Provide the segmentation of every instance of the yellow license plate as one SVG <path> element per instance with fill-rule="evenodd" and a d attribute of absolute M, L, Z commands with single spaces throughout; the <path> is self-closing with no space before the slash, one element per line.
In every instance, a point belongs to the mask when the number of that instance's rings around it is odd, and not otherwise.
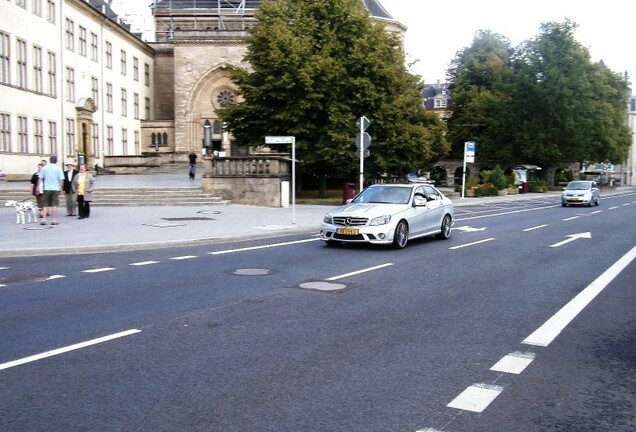
<path fill-rule="evenodd" d="M 347 235 L 357 235 L 359 234 L 359 230 L 358 229 L 344 228 L 339 228 L 337 231 L 338 234 Z"/>

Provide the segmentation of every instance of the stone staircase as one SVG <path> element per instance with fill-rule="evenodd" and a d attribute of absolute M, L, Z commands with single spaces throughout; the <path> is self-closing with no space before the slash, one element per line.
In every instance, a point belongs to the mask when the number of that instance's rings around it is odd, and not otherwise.
<path fill-rule="evenodd" d="M 95 207 L 106 206 L 209 206 L 230 205 L 230 201 L 203 193 L 200 189 L 192 188 L 103 188 L 95 191 L 93 195 L 94 201 L 90 204 Z M 12 189 L 3 189 L 0 183 L 0 205 L 4 205 L 7 200 L 15 200 L 19 201 L 27 199 L 34 200 L 26 190 Z M 64 206 L 64 198 L 60 198 L 60 206 Z M 29 186 L 25 182 L 25 188 Z"/>

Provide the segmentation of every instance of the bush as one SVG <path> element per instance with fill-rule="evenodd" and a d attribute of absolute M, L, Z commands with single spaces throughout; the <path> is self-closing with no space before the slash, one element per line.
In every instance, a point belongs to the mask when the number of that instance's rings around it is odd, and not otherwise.
<path fill-rule="evenodd" d="M 496 196 L 498 195 L 498 189 L 491 183 L 485 183 L 477 186 L 475 190 L 475 197 Z"/>
<path fill-rule="evenodd" d="M 549 187 L 548 183 L 544 180 L 540 179 L 532 179 L 528 181 L 529 191 L 530 192 L 545 192 L 549 191 Z"/>
<path fill-rule="evenodd" d="M 503 171 L 499 165 L 497 165 L 492 173 L 491 177 L 491 181 L 496 188 L 498 190 L 502 190 L 506 188 L 507 184 L 507 180 L 505 175 Z"/>

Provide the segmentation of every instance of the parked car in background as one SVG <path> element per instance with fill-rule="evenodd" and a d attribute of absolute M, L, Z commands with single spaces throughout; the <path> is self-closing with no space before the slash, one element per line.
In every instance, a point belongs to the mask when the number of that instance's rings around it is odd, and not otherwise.
<path fill-rule="evenodd" d="M 571 181 L 565 187 L 561 197 L 561 202 L 563 207 L 571 205 L 584 205 L 586 206 L 599 205 L 600 193 L 596 181 Z"/>
<path fill-rule="evenodd" d="M 454 208 L 452 202 L 432 185 L 412 183 L 414 184 L 376 184 L 365 189 L 347 204 L 336 208 L 325 214 L 321 226 L 320 237 L 328 245 L 337 245 L 343 243 L 356 243 L 391 244 L 398 249 L 404 248 L 409 240 L 426 236 L 435 235 L 441 239 L 449 239 L 454 221 Z"/>
<path fill-rule="evenodd" d="M 435 180 L 428 178 L 424 176 L 420 176 L 417 172 L 412 172 L 405 175 L 405 180 L 410 183 L 418 183 L 435 185 L 436 184 Z"/>

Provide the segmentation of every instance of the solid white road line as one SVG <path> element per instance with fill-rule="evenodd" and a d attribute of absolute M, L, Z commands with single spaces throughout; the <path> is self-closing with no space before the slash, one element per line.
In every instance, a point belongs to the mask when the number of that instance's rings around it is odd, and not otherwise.
<path fill-rule="evenodd" d="M 187 256 L 181 256 L 169 258 L 172 260 L 184 260 L 197 258 L 197 256 L 189 255 L 185 255 Z"/>
<path fill-rule="evenodd" d="M 548 224 L 542 224 L 544 225 L 534 226 L 536 227 L 527 228 L 522 230 L 523 232 L 527 232 L 543 228 L 548 226 Z"/>
<path fill-rule="evenodd" d="M 84 270 L 81 272 L 88 273 L 96 273 L 110 271 L 115 270 L 115 268 L 107 267 L 103 268 L 98 268 L 94 269 Z"/>
<path fill-rule="evenodd" d="M 513 374 L 519 374 L 533 361 L 535 357 L 535 353 L 529 353 L 515 352 L 505 356 L 494 365 L 489 370 Z"/>
<path fill-rule="evenodd" d="M 136 329 L 132 329 L 126 331 L 99 338 L 61 348 L 49 351 L 39 354 L 27 357 L 6 363 L 0 365 L 0 370 L 6 369 L 32 362 L 53 356 L 79 349 L 98 344 L 119 338 L 127 336 L 141 332 L 141 330 Z"/>
<path fill-rule="evenodd" d="M 131 266 L 143 266 L 155 264 L 159 263 L 159 261 L 144 261 L 140 262 L 137 262 L 129 264 Z"/>
<path fill-rule="evenodd" d="M 359 274 L 379 269 L 393 265 L 393 263 L 387 263 L 380 265 L 360 270 L 337 276 L 331 277 L 324 280 L 331 281 L 332 281 L 340 279 Z"/>
<path fill-rule="evenodd" d="M 469 243 L 452 247 L 449 248 L 449 250 L 453 250 L 471 246 L 487 242 L 494 240 L 494 238 L 489 238 Z"/>
<path fill-rule="evenodd" d="M 636 247 L 634 247 L 575 297 L 540 327 L 523 341 L 523 344 L 547 347 L 576 316 L 626 267 L 636 258 Z"/>
<path fill-rule="evenodd" d="M 219 255 L 247 251 L 263 249 L 277 247 L 291 245 L 305 243 L 313 241 L 322 240 L 319 238 L 312 238 L 303 240 L 287 242 L 277 243 L 265 245 L 250 247 L 234 249 L 217 251 L 207 253 L 210 255 Z"/>
<path fill-rule="evenodd" d="M 473 412 L 481 412 L 503 391 L 503 387 L 489 384 L 480 383 L 470 386 L 447 405 L 448 407 Z"/>

